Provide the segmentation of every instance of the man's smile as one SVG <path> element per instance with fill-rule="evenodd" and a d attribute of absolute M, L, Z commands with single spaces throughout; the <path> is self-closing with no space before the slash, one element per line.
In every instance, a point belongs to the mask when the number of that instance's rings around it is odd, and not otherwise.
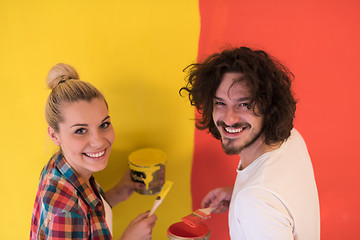
<path fill-rule="evenodd" d="M 224 130 L 229 133 L 238 133 L 244 130 L 246 128 L 244 127 L 238 128 L 228 127 L 224 127 Z"/>

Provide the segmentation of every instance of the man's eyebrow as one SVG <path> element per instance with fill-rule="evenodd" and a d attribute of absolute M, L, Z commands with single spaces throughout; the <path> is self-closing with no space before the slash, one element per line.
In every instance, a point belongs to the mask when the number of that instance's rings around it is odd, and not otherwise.
<path fill-rule="evenodd" d="M 224 100 L 222 98 L 215 96 L 214 95 L 214 99 L 219 100 Z"/>
<path fill-rule="evenodd" d="M 251 97 L 244 97 L 236 99 L 237 102 L 248 101 L 246 100 L 251 100 Z M 223 101 L 223 99 L 219 97 L 215 96 L 214 95 L 214 99 L 221 101 Z"/>
<path fill-rule="evenodd" d="M 70 127 L 73 127 L 86 126 L 88 126 L 88 124 L 82 124 L 78 123 L 80 124 L 75 124 Z M 101 122 L 103 122 L 110 118 L 110 116 L 108 116 L 104 118 Z"/>

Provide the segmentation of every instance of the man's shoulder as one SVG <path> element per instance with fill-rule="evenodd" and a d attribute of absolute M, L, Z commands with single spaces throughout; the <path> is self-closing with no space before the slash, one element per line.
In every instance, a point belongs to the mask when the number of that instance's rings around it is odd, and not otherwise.
<path fill-rule="evenodd" d="M 305 146 L 305 142 L 304 139 L 302 135 L 297 129 L 293 128 L 291 131 L 291 134 L 287 140 L 288 141 L 295 142 L 299 144 L 304 144 Z"/>

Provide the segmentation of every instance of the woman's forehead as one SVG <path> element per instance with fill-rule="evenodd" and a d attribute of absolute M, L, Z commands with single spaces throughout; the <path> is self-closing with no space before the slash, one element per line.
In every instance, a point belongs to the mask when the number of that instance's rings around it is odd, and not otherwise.
<path fill-rule="evenodd" d="M 75 122 L 78 123 L 97 123 L 102 121 L 108 114 L 108 110 L 105 103 L 102 99 L 95 98 L 90 101 L 80 100 L 75 102 L 62 104 L 61 109 L 61 114 L 64 121 L 62 122 L 70 124 Z"/>

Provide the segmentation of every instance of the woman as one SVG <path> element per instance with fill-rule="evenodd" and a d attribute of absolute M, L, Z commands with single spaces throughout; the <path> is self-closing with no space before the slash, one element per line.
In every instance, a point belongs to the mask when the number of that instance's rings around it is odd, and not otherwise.
<path fill-rule="evenodd" d="M 60 147 L 59 152 L 55 153 L 42 171 L 32 217 L 30 239 L 112 239 L 112 214 L 111 207 L 126 199 L 133 193 L 134 189 L 144 187 L 136 183 L 131 182 L 129 172 L 127 172 L 121 181 L 112 189 L 105 194 L 95 180 L 92 174 L 102 170 L 106 167 L 111 149 L 115 136 L 108 111 L 108 105 L 103 95 L 91 84 L 80 80 L 74 68 L 65 64 L 57 64 L 50 70 L 47 80 L 47 85 L 52 90 L 46 102 L 45 114 L 48 125 L 48 134 L 54 143 Z M 120 239 L 124 240 L 151 239 L 151 232 L 156 220 L 156 215 L 148 216 L 148 213 L 143 213 L 133 220 L 126 229 Z"/>

